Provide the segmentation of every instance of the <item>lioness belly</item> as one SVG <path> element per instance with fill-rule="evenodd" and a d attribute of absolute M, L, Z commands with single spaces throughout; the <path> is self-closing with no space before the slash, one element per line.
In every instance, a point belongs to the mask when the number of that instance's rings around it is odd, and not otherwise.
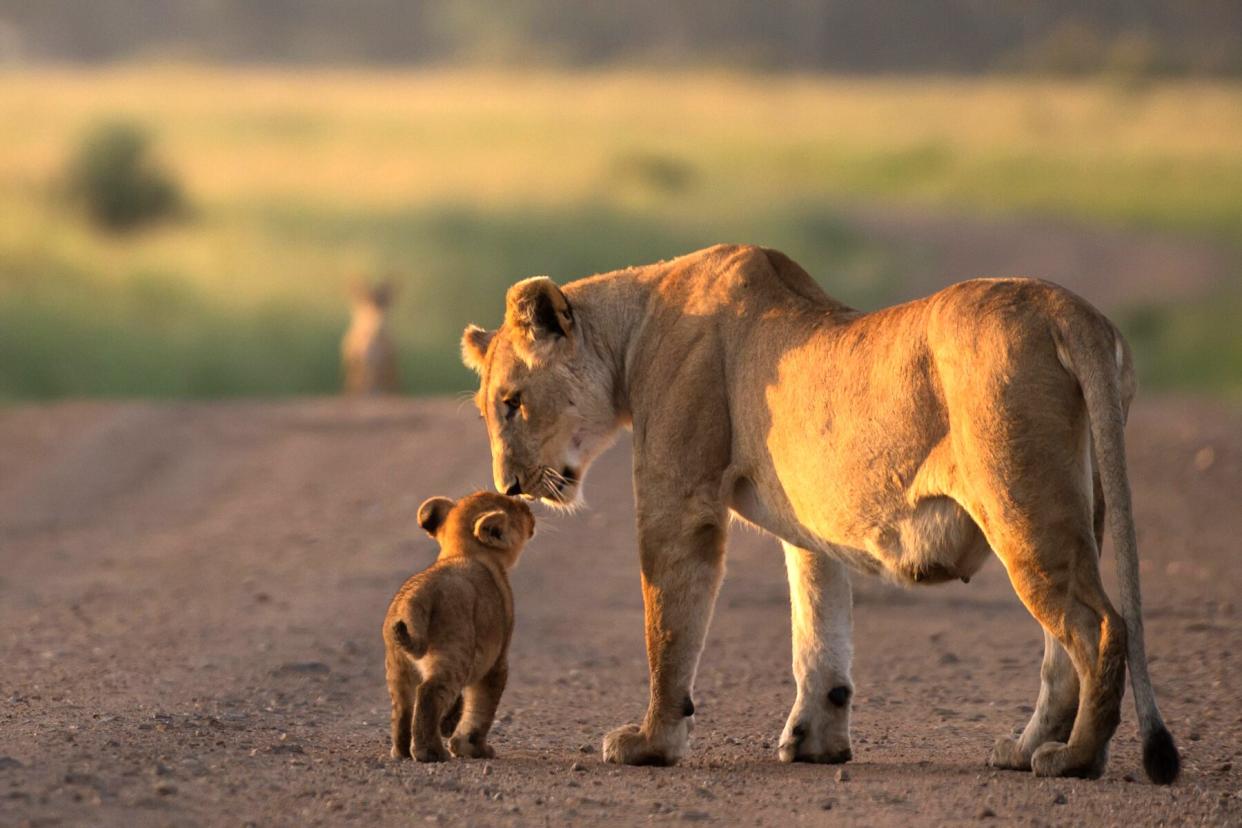
<path fill-rule="evenodd" d="M 741 480 L 734 489 L 731 507 L 739 516 L 778 537 L 802 548 L 822 551 L 839 559 L 856 570 L 872 574 L 881 574 L 901 583 L 914 584 L 937 583 L 957 579 L 969 579 L 992 553 L 978 526 L 953 499 L 941 496 L 924 497 L 910 510 L 868 527 L 860 527 L 852 522 L 819 526 L 802 525 L 789 509 L 770 508 L 750 480 Z"/>

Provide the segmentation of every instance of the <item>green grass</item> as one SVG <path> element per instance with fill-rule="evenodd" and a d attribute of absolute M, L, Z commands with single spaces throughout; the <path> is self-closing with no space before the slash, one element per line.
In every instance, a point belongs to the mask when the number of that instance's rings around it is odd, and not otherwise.
<path fill-rule="evenodd" d="M 158 271 L 124 271 L 112 278 L 99 278 L 48 250 L 38 250 L 29 260 L 0 259 L 0 399 L 51 398 L 73 395 L 201 397 L 332 392 L 338 389 L 337 346 L 347 320 L 343 283 L 305 292 L 305 299 L 283 298 L 235 307 L 222 295 L 206 291 L 175 275 Z M 402 355 L 403 387 L 420 392 L 447 392 L 469 387 L 472 379 L 458 360 L 458 339 L 467 322 L 498 324 L 505 288 L 531 273 L 547 273 L 560 280 L 671 256 L 735 236 L 742 228 L 690 221 L 671 223 L 597 205 L 584 205 L 572 211 L 539 207 L 485 212 L 462 206 L 402 211 L 328 211 L 289 206 L 246 208 L 228 220 L 262 235 L 274 248 L 298 250 L 310 260 L 338 249 L 367 249 L 380 262 L 405 264 L 394 272 L 399 294 L 391 323 Z M 877 305 L 889 296 L 896 275 L 886 257 L 855 240 L 829 213 L 809 207 L 756 217 L 746 228 L 760 242 L 806 251 L 808 264 L 856 297 Z"/>
<path fill-rule="evenodd" d="M 1189 236 L 1222 246 L 1242 261 L 1242 85 L 1166 83 L 1135 90 L 1088 82 L 867 80 L 649 73 L 323 72 L 141 67 L 0 74 L 0 400 L 82 395 L 219 396 L 333 392 L 338 386 L 337 343 L 347 321 L 346 283 L 351 276 L 393 274 L 401 289 L 393 313 L 407 392 L 462 390 L 472 381 L 457 360 L 457 339 L 465 322 L 497 323 L 506 286 L 536 272 L 561 280 L 680 254 L 719 241 L 750 241 L 785 249 L 845 302 L 871 308 L 900 295 L 902 264 L 918 251 L 876 248 L 850 233 L 840 210 L 859 203 L 897 203 L 972 212 L 1040 215 Z M 179 220 L 137 232 L 109 236 L 57 197 L 66 160 L 93 124 L 125 117 L 152 129 L 158 162 L 174 172 L 188 204 Z M 1242 394 L 1242 357 L 1235 322 L 1242 307 L 1242 285 L 1235 283 L 1204 299 L 1178 305 L 1112 309 L 1135 343 L 1144 385 Z"/>

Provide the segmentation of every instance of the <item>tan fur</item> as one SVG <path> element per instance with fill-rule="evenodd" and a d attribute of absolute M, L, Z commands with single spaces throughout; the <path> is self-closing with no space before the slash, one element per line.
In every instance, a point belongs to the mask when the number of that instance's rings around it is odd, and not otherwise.
<path fill-rule="evenodd" d="M 798 696 L 780 743 L 783 760 L 843 761 L 849 758 L 850 596 L 848 569 L 911 584 L 969 578 L 992 552 L 1001 559 L 1022 602 L 1048 632 L 1044 693 L 1021 742 L 999 742 L 992 761 L 1046 775 L 1099 775 L 1118 719 L 1128 652 L 1144 736 L 1165 732 L 1147 680 L 1122 430 L 1134 385 L 1128 351 L 1116 329 L 1086 302 L 1051 283 L 1022 278 L 972 280 L 904 305 L 862 314 L 828 297 L 798 265 L 776 251 L 744 246 L 718 246 L 673 260 L 584 279 L 559 288 L 546 278 L 529 279 L 509 290 L 505 322 L 497 332 L 470 327 L 463 338 L 463 359 L 482 376 L 476 401 L 487 422 L 496 487 L 559 504 L 575 502 L 587 467 L 621 424 L 633 427 L 635 489 L 651 683 L 646 719 L 607 735 L 604 758 L 629 763 L 673 763 L 684 753 L 692 719 L 691 687 L 722 572 L 729 512 L 779 537 L 785 544 L 794 613 L 794 651 Z M 1120 615 L 1101 587 L 1097 561 L 1106 500 L 1123 581 Z"/>
<path fill-rule="evenodd" d="M 495 753 L 486 740 L 507 678 L 507 652 L 514 624 L 512 592 L 505 572 L 515 565 L 522 548 L 534 532 L 534 517 L 524 502 L 483 491 L 454 502 L 446 498 L 431 498 L 420 507 L 419 522 L 440 544 L 441 551 L 434 565 L 408 579 L 391 602 L 383 627 L 386 656 L 386 676 L 392 704 L 392 757 L 412 757 L 420 761 L 443 761 L 447 756 L 441 736 L 450 737 L 449 747 L 454 756 L 491 758 Z"/>
<path fill-rule="evenodd" d="M 395 393 L 399 390 L 396 350 L 387 328 L 387 314 L 393 294 L 393 287 L 387 281 L 371 287 L 356 280 L 351 287 L 352 306 L 350 326 L 342 339 L 341 352 L 344 391 L 349 394 L 364 395 Z"/>

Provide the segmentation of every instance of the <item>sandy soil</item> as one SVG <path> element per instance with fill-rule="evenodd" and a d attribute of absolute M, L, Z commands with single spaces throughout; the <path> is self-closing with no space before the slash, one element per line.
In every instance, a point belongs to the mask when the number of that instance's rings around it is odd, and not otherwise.
<path fill-rule="evenodd" d="M 857 582 L 855 761 L 844 767 L 781 765 L 774 744 L 792 700 L 787 595 L 780 551 L 773 541 L 738 528 L 695 696 L 698 713 L 690 759 L 675 769 L 621 768 L 600 764 L 601 734 L 642 714 L 646 677 L 627 443 L 602 459 L 587 482 L 591 509 L 571 517 L 547 516 L 514 579 L 518 616 L 511 680 L 495 735 L 496 760 L 427 766 L 387 760 L 387 711 L 379 628 L 388 599 L 405 576 L 431 561 L 435 547 L 415 526 L 416 507 L 428 494 L 461 494 L 489 480 L 485 438 L 472 413 L 449 401 L 138 404 L 73 403 L 0 409 L 0 824 L 432 824 L 513 825 L 718 823 L 752 825 L 1021 823 L 1026 824 L 1238 824 L 1242 819 L 1242 631 L 1237 553 L 1242 526 L 1242 413 L 1201 401 L 1164 400 L 1139 404 L 1129 430 L 1153 674 L 1162 707 L 1184 754 L 1184 778 L 1173 788 L 1152 787 L 1142 775 L 1129 697 L 1107 775 L 1099 781 L 1042 780 L 985 766 L 993 738 L 1022 724 L 1037 693 L 1040 634 L 993 562 L 972 582 L 904 592 L 867 579 Z"/>

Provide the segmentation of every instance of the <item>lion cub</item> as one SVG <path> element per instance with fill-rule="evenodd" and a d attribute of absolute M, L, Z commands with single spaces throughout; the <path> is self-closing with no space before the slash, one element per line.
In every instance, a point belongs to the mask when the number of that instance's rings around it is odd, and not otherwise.
<path fill-rule="evenodd" d="M 355 279 L 350 288 L 352 300 L 351 323 L 341 342 L 341 357 L 345 393 L 357 395 L 395 394 L 399 389 L 396 348 L 388 331 L 387 316 L 394 293 L 394 286 L 388 281 L 372 286 Z"/>
<path fill-rule="evenodd" d="M 440 553 L 434 565 L 408 579 L 391 602 L 383 627 L 387 681 L 392 703 L 392 757 L 412 757 L 421 762 L 442 761 L 448 757 L 441 737 L 450 737 L 449 747 L 455 757 L 490 758 L 495 754 L 486 741 L 507 677 L 507 652 L 514 624 L 512 593 L 506 572 L 515 565 L 525 543 L 533 536 L 535 520 L 528 506 L 518 499 L 482 491 L 455 502 L 445 497 L 431 497 L 420 506 L 418 524 L 440 543 Z"/>

